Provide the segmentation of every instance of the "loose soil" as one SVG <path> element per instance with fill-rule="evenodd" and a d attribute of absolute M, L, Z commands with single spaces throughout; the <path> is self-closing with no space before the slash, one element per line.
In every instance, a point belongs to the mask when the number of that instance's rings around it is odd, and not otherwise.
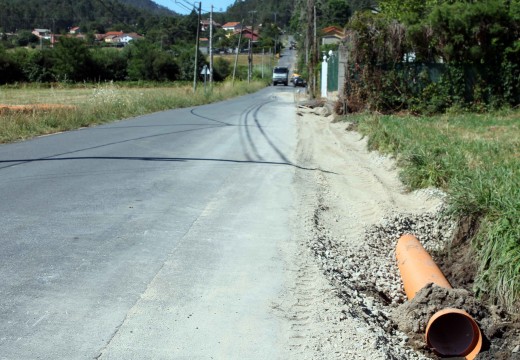
<path fill-rule="evenodd" d="M 21 105 L 4 105 L 0 104 L 0 114 L 11 113 L 15 113 L 19 112 L 28 113 L 40 112 L 58 110 L 73 110 L 77 108 L 74 106 L 59 104 L 43 104 Z"/>
<path fill-rule="evenodd" d="M 297 170 L 295 181 L 299 212 L 293 224 L 297 247 L 290 250 L 294 258 L 288 281 L 293 284 L 291 301 L 273 305 L 273 309 L 293 320 L 294 335 L 289 345 L 294 359 L 435 359 L 439 358 L 425 345 L 424 333 L 427 322 L 432 314 L 445 307 L 453 307 L 465 310 L 476 320 L 484 336 L 484 346 L 478 359 L 520 359 L 520 328 L 506 313 L 497 307 L 483 304 L 470 292 L 475 268 L 472 264 L 468 236 L 478 225 L 471 219 L 464 219 L 457 222 L 443 215 L 445 194 L 435 188 L 408 192 L 400 181 L 394 160 L 367 150 L 366 140 L 347 123 L 336 122 L 319 107 L 298 106 L 299 143 L 296 158 L 300 168 L 316 170 Z M 433 256 L 455 289 L 444 289 L 431 284 L 422 290 L 410 301 L 406 299 L 395 259 L 395 244 L 403 233 L 414 234 Z"/>

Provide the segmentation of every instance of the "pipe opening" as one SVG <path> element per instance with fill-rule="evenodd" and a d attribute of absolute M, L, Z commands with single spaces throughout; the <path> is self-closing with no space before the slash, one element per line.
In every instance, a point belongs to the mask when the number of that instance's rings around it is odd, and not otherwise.
<path fill-rule="evenodd" d="M 427 342 L 431 348 L 441 356 L 464 356 L 469 354 L 477 345 L 480 334 L 478 327 L 472 318 L 460 313 L 450 313 L 448 312 L 436 318 L 432 317 L 427 336 Z"/>

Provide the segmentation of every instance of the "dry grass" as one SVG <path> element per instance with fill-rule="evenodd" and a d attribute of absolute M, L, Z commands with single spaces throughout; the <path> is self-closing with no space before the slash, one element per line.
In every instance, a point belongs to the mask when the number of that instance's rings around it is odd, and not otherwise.
<path fill-rule="evenodd" d="M 273 56 L 269 54 L 253 54 L 253 66 L 261 66 L 263 62 L 264 66 L 272 65 L 278 60 L 273 59 Z M 235 59 L 236 54 L 219 54 L 214 56 L 214 60 L 221 58 L 227 61 L 232 65 L 234 65 Z M 248 66 L 248 54 L 239 54 L 238 59 L 237 66 Z"/>
<path fill-rule="evenodd" d="M 264 82 L 236 82 L 234 87 L 228 83 L 215 84 L 211 91 L 204 91 L 203 86 L 199 86 L 194 94 L 191 85 L 181 85 L 174 83 L 169 86 L 154 87 L 149 84 L 145 86 L 128 86 L 110 83 L 104 84 L 84 84 L 80 86 L 67 86 L 39 87 L 35 86 L 7 87 L 0 88 L 0 144 L 29 138 L 34 136 L 79 128 L 164 110 L 193 106 L 214 102 L 256 91 L 265 86 Z"/>

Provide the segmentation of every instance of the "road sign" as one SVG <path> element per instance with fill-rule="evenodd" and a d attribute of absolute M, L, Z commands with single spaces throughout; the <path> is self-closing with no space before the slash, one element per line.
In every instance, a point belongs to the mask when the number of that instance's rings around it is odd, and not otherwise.
<path fill-rule="evenodd" d="M 210 70 L 207 65 L 204 65 L 203 68 L 200 73 L 202 75 L 210 75 L 211 71 L 210 73 Z"/>

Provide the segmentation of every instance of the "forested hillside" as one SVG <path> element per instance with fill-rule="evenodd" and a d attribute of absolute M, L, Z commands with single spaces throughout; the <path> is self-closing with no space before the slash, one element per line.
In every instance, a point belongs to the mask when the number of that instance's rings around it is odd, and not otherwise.
<path fill-rule="evenodd" d="M 250 24 L 253 20 L 256 24 L 272 23 L 276 22 L 278 26 L 285 27 L 291 24 L 291 29 L 295 32 L 304 32 L 306 27 L 304 22 L 301 22 L 301 14 L 305 13 L 309 4 L 307 0 L 246 0 L 244 1 L 237 1 L 234 5 L 227 9 L 226 18 L 238 19 L 236 21 L 243 19 L 246 24 Z M 377 0 L 329 0 L 316 3 L 317 27 L 325 27 L 331 25 L 345 26 L 348 20 L 354 12 L 361 10 L 375 9 L 377 5 Z"/>
<path fill-rule="evenodd" d="M 68 2 L 57 0 L 40 1 L 32 0 L 0 0 L 0 31 L 7 32 L 15 32 L 22 29 L 45 28 L 57 33 L 67 32 L 71 26 L 81 26 L 84 31 L 93 31 L 102 32 L 109 29 L 143 32 L 154 22 L 157 16 L 165 15 L 170 16 L 177 14 L 149 0 L 80 0 Z"/>

